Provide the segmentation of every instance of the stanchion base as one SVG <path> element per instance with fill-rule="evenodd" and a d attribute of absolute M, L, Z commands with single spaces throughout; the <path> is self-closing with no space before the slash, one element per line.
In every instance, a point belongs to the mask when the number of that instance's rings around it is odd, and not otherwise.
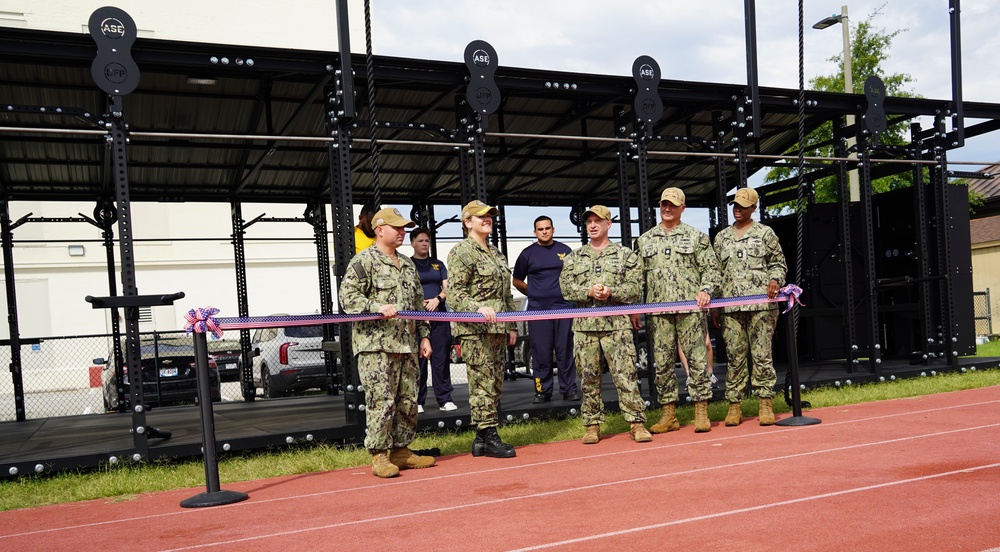
<path fill-rule="evenodd" d="M 806 416 L 793 416 L 788 418 L 784 418 L 776 421 L 775 425 L 782 426 L 803 426 L 820 424 L 822 420 Z"/>
<path fill-rule="evenodd" d="M 242 501 L 248 499 L 248 494 L 242 492 L 225 490 L 221 490 L 216 492 L 204 492 L 179 502 L 181 507 L 189 508 L 206 507 L 230 504 Z"/>

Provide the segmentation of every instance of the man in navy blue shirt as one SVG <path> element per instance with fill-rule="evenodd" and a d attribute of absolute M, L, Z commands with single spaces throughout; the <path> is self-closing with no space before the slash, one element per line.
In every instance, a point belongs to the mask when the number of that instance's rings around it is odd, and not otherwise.
<path fill-rule="evenodd" d="M 426 228 L 415 228 L 409 236 L 413 252 L 412 258 L 423 288 L 424 308 L 428 311 L 446 311 L 445 301 L 448 275 L 446 265 L 441 261 L 429 256 L 430 244 L 430 231 Z M 457 407 L 451 396 L 453 389 L 450 377 L 450 364 L 449 355 L 452 345 L 452 336 L 449 322 L 444 321 L 432 323 L 429 337 L 433 351 L 429 361 L 434 392 L 439 408 L 444 411 L 455 411 Z M 420 374 L 418 380 L 418 412 L 422 413 L 427 393 L 428 359 L 420 358 L 419 363 Z"/>
<path fill-rule="evenodd" d="M 545 310 L 573 308 L 573 304 L 563 298 L 559 283 L 564 257 L 572 251 L 570 247 L 553 239 L 554 229 L 551 218 L 541 215 L 534 222 L 534 234 L 538 241 L 523 250 L 515 263 L 512 281 L 514 287 L 527 296 L 529 310 Z M 535 396 L 532 403 L 550 402 L 553 390 L 553 349 L 555 354 L 561 392 L 565 400 L 580 401 L 581 397 L 577 384 L 577 373 L 572 350 L 572 319 L 528 321 L 528 335 L 531 347 L 532 373 L 535 378 Z"/>

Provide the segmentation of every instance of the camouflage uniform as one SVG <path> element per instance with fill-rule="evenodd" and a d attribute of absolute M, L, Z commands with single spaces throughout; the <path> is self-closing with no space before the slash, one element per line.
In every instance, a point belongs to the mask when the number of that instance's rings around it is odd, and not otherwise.
<path fill-rule="evenodd" d="M 619 395 L 619 407 L 627 422 L 645 422 L 645 404 L 640 395 L 636 371 L 636 353 L 628 317 L 622 315 L 574 318 L 572 324 L 575 361 L 580 375 L 583 398 L 581 410 L 584 427 L 604 422 L 604 404 L 601 394 L 602 360 L 606 362 Z M 559 281 L 564 298 L 580 307 L 596 307 L 635 303 L 641 295 L 641 273 L 635 252 L 611 242 L 599 253 L 586 244 L 565 257 Z M 611 287 L 612 296 L 606 301 L 599 301 L 588 296 L 588 290 L 594 283 Z"/>
<path fill-rule="evenodd" d="M 719 265 L 708 236 L 690 225 L 682 222 L 667 232 L 659 224 L 638 238 L 638 250 L 642 264 L 646 290 L 645 303 L 687 301 L 694 300 L 700 290 L 713 294 L 719 285 Z M 689 312 L 647 315 L 648 330 L 652 339 L 652 357 L 655 367 L 654 381 L 660 403 L 665 405 L 677 402 L 679 395 L 675 364 L 677 346 L 682 347 L 689 364 L 688 392 L 692 402 L 711 400 L 711 367 L 707 366 L 707 355 L 705 345 L 707 322 L 705 310 L 695 307 Z"/>
<path fill-rule="evenodd" d="M 462 356 L 467 368 L 472 423 L 479 429 L 495 427 L 499 424 L 498 411 L 507 353 L 506 348 L 508 331 L 515 329 L 514 323 L 455 322 L 452 327 L 453 335 L 460 338 Z M 453 310 L 461 312 L 474 312 L 482 306 L 493 308 L 497 313 L 515 311 L 511 289 L 511 272 L 503 255 L 493 246 L 488 243 L 488 250 L 483 248 L 470 236 L 459 243 L 449 252 L 447 263 L 449 270 L 448 298 Z"/>
<path fill-rule="evenodd" d="M 353 323 L 352 340 L 354 352 L 357 357 L 360 380 L 364 388 L 367 429 L 365 446 L 370 452 L 405 447 L 414 439 L 417 416 L 417 382 L 418 372 L 416 342 L 430 334 L 428 321 L 417 321 L 395 318 Z M 423 310 L 422 290 L 415 266 L 407 256 L 399 254 L 399 267 L 377 247 L 369 247 L 354 256 L 349 264 L 338 295 L 346 313 L 377 312 L 382 304 L 394 304 L 398 310 Z"/>
<path fill-rule="evenodd" d="M 729 362 L 726 385 L 726 398 L 730 403 L 740 401 L 744 394 L 748 379 L 747 360 L 748 350 L 753 359 L 752 385 L 761 398 L 772 398 L 775 393 L 776 378 L 772 355 L 772 339 L 778 316 L 778 305 L 773 303 L 724 307 L 723 333 Z M 731 227 L 724 228 L 716 237 L 714 245 L 722 267 L 723 280 L 721 294 L 726 297 L 766 294 L 769 280 L 775 279 L 781 287 L 785 284 L 786 263 L 777 237 L 772 229 L 755 221 L 739 239 Z"/>

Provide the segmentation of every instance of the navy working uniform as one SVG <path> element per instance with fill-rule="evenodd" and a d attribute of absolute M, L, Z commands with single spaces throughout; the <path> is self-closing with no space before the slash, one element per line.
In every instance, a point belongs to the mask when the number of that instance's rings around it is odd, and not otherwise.
<path fill-rule="evenodd" d="M 535 381 L 535 392 L 545 400 L 551 398 L 553 387 L 553 351 L 556 359 L 560 391 L 566 400 L 578 394 L 576 379 L 577 370 L 572 351 L 572 319 L 559 319 L 554 320 L 532 320 L 527 323 L 531 350 L 531 368 Z M 554 240 L 550 245 L 531 244 L 521 252 L 514 266 L 513 278 L 527 282 L 528 310 L 548 310 L 574 308 L 573 304 L 565 300 L 559 285 L 559 277 L 562 271 L 564 258 L 571 252 L 569 246 Z"/>
<path fill-rule="evenodd" d="M 365 447 L 373 456 L 373 474 L 380 477 L 394 477 L 400 469 L 427 467 L 434 465 L 434 458 L 414 455 L 407 447 L 415 436 L 417 417 L 417 341 L 428 337 L 429 325 L 426 320 L 411 320 L 394 317 L 352 323 L 352 342 L 360 380 L 364 390 L 366 425 Z M 406 256 L 395 252 L 395 246 L 384 252 L 376 237 L 376 244 L 356 254 L 350 261 L 341 284 L 339 296 L 345 313 L 381 312 L 385 305 L 394 306 L 396 310 L 421 310 L 423 305 L 420 282 L 413 262 Z M 383 209 L 375 213 L 374 223 L 376 233 L 398 231 L 413 222 L 402 218 L 397 209 Z M 378 228 L 383 225 L 392 226 L 394 230 Z"/>
<path fill-rule="evenodd" d="M 452 401 L 453 388 L 450 376 L 450 363 L 449 356 L 452 344 L 452 336 L 450 323 L 446 321 L 432 322 L 430 324 L 430 340 L 433 351 L 431 359 L 419 359 L 420 374 L 418 381 L 419 387 L 417 401 L 419 405 L 424 406 L 427 392 L 427 381 L 428 363 L 430 367 L 434 395 L 440 407 Z M 446 264 L 435 258 L 429 257 L 425 259 L 412 258 L 422 286 L 424 300 L 438 297 L 443 291 L 442 282 L 448 279 Z M 443 297 L 435 311 L 444 313 L 447 309 Z"/>
<path fill-rule="evenodd" d="M 742 421 L 740 403 L 749 382 L 760 398 L 759 418 L 761 426 L 775 423 L 770 401 L 775 394 L 776 376 L 772 355 L 772 340 L 778 317 L 778 305 L 773 302 L 725 307 L 723 317 L 723 333 L 729 361 L 726 382 L 726 398 L 731 404 L 725 425 L 736 426 Z M 739 236 L 735 225 L 723 229 L 715 238 L 714 246 L 722 267 L 722 296 L 731 297 L 765 294 L 772 297 L 785 282 L 787 266 L 778 238 L 770 227 L 750 219 L 750 215 L 756 209 L 758 193 L 750 188 L 740 188 L 730 203 L 741 210 Z M 752 374 L 748 373 L 748 352 L 752 359 Z"/>

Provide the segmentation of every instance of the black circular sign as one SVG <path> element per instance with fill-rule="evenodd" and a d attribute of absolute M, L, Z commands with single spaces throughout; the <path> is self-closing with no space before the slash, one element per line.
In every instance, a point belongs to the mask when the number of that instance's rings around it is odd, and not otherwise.
<path fill-rule="evenodd" d="M 113 7 L 102 7 L 91 14 L 88 26 L 91 36 L 97 46 L 97 53 L 91 65 L 91 73 L 95 82 L 101 90 L 112 95 L 126 95 L 135 90 L 139 82 L 139 69 L 131 55 L 131 48 L 137 37 L 137 28 L 133 19 L 123 10 Z"/>

